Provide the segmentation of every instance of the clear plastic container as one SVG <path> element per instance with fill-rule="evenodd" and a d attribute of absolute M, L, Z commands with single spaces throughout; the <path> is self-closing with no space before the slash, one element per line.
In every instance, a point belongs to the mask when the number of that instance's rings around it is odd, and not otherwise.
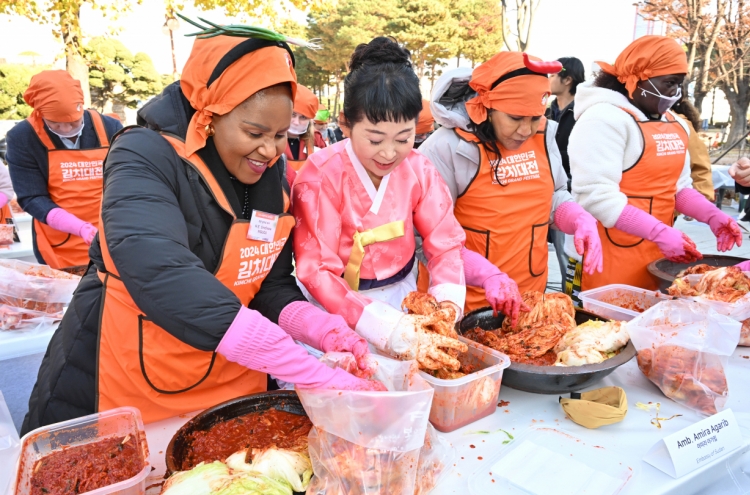
<path fill-rule="evenodd" d="M 504 354 L 459 336 L 459 340 L 467 344 L 469 348 L 468 352 L 459 356 L 460 361 L 476 368 L 475 372 L 458 379 L 447 380 L 436 378 L 424 372 L 419 373 L 435 389 L 429 420 L 436 429 L 442 432 L 450 432 L 490 415 L 495 411 L 504 370 L 510 366 L 510 359 Z"/>
<path fill-rule="evenodd" d="M 580 293 L 579 297 L 583 304 L 583 308 L 604 318 L 620 321 L 629 321 L 656 304 L 663 301 L 674 299 L 670 296 L 656 291 L 651 291 L 623 284 L 612 284 L 589 290 Z"/>
<path fill-rule="evenodd" d="M 17 464 L 15 481 L 10 494 L 25 495 L 30 492 L 30 483 L 34 468 L 37 460 L 63 448 L 91 444 L 109 437 L 123 437 L 129 435 L 140 445 L 145 467 L 134 477 L 109 486 L 86 492 L 86 495 L 144 495 L 146 491 L 146 479 L 152 470 L 149 460 L 149 454 L 146 437 L 140 413 L 135 407 L 123 407 L 39 428 L 26 434 L 21 440 L 21 454 Z"/>
<path fill-rule="evenodd" d="M 0 246 L 8 246 L 13 244 L 14 236 L 14 225 L 10 224 L 0 223 Z"/>
<path fill-rule="evenodd" d="M 517 494 L 536 495 L 615 495 L 621 492 L 630 479 L 634 476 L 638 461 L 598 446 L 589 445 L 564 431 L 551 428 L 531 428 L 493 456 L 471 475 L 469 482 L 469 492 L 473 495 Z"/>

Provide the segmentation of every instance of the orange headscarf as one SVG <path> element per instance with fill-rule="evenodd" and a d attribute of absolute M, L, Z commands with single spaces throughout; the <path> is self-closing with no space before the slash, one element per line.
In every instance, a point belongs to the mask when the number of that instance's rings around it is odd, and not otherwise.
<path fill-rule="evenodd" d="M 432 132 L 434 129 L 434 123 L 435 121 L 432 115 L 430 108 L 430 102 L 427 100 L 422 100 L 422 104 L 423 108 L 419 115 L 417 122 L 415 134 L 426 134 Z"/>
<path fill-rule="evenodd" d="M 616 77 L 626 88 L 631 98 L 639 81 L 647 80 L 653 77 L 675 74 L 687 74 L 687 58 L 684 50 L 674 39 L 655 35 L 650 35 L 639 38 L 626 47 L 617 58 L 614 65 L 603 62 L 597 62 L 603 71 Z"/>
<path fill-rule="evenodd" d="M 291 84 L 293 100 L 297 91 L 296 77 L 289 54 L 285 49 L 277 46 L 265 47 L 243 55 L 223 71 L 220 76 L 207 87 L 208 82 L 214 70 L 225 55 L 234 47 L 248 39 L 244 38 L 225 36 L 218 36 L 211 38 L 195 40 L 191 53 L 184 68 L 181 80 L 181 90 L 196 112 L 189 123 L 186 138 L 186 154 L 189 156 L 205 146 L 207 137 L 206 126 L 212 122 L 213 115 L 223 115 L 229 112 L 252 95 L 265 88 L 287 82 Z"/>
<path fill-rule="evenodd" d="M 80 83 L 64 70 L 45 70 L 33 76 L 23 98 L 34 110 L 28 119 L 36 129 L 43 132 L 44 125 L 42 119 L 46 119 L 53 122 L 75 122 L 83 116 L 84 108 L 84 98 Z"/>
<path fill-rule="evenodd" d="M 550 85 L 546 74 L 531 74 L 512 77 L 500 83 L 493 90 L 492 85 L 503 76 L 509 73 L 526 67 L 523 58 L 523 54 L 519 52 L 500 52 L 474 70 L 469 85 L 479 94 L 466 102 L 466 109 L 471 120 L 478 125 L 488 119 L 487 109 L 489 108 L 518 116 L 540 116 L 545 113 L 547 101 L 550 94 Z M 528 57 L 532 60 L 541 61 L 536 57 Z"/>
<path fill-rule="evenodd" d="M 304 116 L 312 120 L 315 116 L 319 106 L 318 98 L 313 92 L 306 87 L 298 84 L 297 87 L 297 93 L 294 102 L 294 112 Z"/>

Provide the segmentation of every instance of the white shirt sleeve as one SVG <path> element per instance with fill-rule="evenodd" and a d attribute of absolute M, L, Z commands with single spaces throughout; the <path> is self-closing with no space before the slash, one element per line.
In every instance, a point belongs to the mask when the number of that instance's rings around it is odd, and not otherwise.
<path fill-rule="evenodd" d="M 0 162 L 0 193 L 2 193 L 7 197 L 9 201 L 14 198 L 14 193 L 8 167 Z"/>
<path fill-rule="evenodd" d="M 614 106 L 607 104 L 599 104 L 591 107 L 580 117 L 571 133 L 568 148 L 572 179 L 572 190 L 574 199 L 607 228 L 614 227 L 628 201 L 626 195 L 620 191 L 619 185 L 622 179 L 623 170 L 632 167 L 634 163 L 624 163 L 632 153 L 628 148 L 643 150 L 643 140 L 638 126 L 629 114 Z"/>
<path fill-rule="evenodd" d="M 567 184 L 568 178 L 563 166 L 562 161 L 561 154 L 555 138 L 558 123 L 548 119 L 545 137 L 554 183 L 554 188 L 553 201 L 549 221 L 552 227 L 558 229 L 554 223 L 554 216 L 557 209 L 562 203 L 573 201 L 573 196 L 567 191 Z"/>

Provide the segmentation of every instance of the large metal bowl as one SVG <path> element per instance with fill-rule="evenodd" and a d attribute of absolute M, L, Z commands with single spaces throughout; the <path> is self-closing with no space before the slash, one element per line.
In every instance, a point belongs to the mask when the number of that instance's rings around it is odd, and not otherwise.
<path fill-rule="evenodd" d="M 294 414 L 307 416 L 295 391 L 286 391 L 278 390 L 244 396 L 221 403 L 206 410 L 193 418 L 175 433 L 166 450 L 166 476 L 181 470 L 182 463 L 188 452 L 192 432 L 207 430 L 214 425 L 249 413 L 264 411 L 270 409 L 282 410 Z"/>
<path fill-rule="evenodd" d="M 718 267 L 717 268 L 735 265 L 748 260 L 747 259 L 734 256 L 720 255 L 704 255 L 704 259 L 690 263 L 679 263 L 668 260 L 664 258 L 654 261 L 648 265 L 648 270 L 651 274 L 659 279 L 659 289 L 665 292 L 672 284 L 678 273 L 690 267 L 701 264 Z"/>
<path fill-rule="evenodd" d="M 634 345 L 629 341 L 625 348 L 617 355 L 601 363 L 574 367 L 550 366 L 536 366 L 511 362 L 511 366 L 504 371 L 502 384 L 515 389 L 533 393 L 546 394 L 563 394 L 581 390 L 594 384 L 610 374 L 618 367 L 631 360 L 637 354 Z M 500 314 L 494 318 L 492 308 L 487 307 L 475 310 L 465 315 L 459 324 L 459 333 L 478 327 L 487 330 L 499 329 L 504 319 L 504 315 Z M 578 325 L 591 320 L 598 321 L 606 321 L 596 315 L 585 310 L 577 309 L 575 318 Z"/>

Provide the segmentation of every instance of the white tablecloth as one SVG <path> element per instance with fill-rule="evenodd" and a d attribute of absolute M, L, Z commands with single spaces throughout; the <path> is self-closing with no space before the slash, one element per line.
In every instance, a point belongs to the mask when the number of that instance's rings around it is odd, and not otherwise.
<path fill-rule="evenodd" d="M 588 444 L 617 452 L 631 464 L 635 474 L 626 487 L 624 495 L 680 494 L 740 494 L 748 491 L 729 491 L 735 482 L 729 474 L 727 465 L 736 476 L 744 464 L 750 465 L 750 348 L 739 347 L 731 358 L 727 372 L 730 389 L 729 403 L 743 429 L 745 447 L 681 479 L 674 479 L 642 461 L 642 457 L 660 439 L 702 419 L 700 415 L 667 399 L 638 370 L 635 359 L 624 365 L 592 388 L 615 385 L 624 388 L 628 396 L 629 411 L 623 422 L 593 430 L 586 429 L 567 419 L 558 403 L 558 396 L 537 395 L 518 391 L 505 387 L 501 388 L 500 399 L 511 404 L 498 409 L 493 415 L 451 433 L 443 434 L 456 449 L 455 463 L 432 494 L 468 494 L 468 480 L 476 470 L 484 473 L 489 458 L 505 447 L 501 443 L 506 437 L 501 433 L 489 435 L 470 433 L 479 430 L 496 431 L 499 427 L 517 436 L 532 427 L 544 426 L 564 430 Z M 164 453 L 171 438 L 178 428 L 196 414 L 193 413 L 147 425 L 146 429 L 154 470 L 146 485 L 161 483 L 164 471 Z M 635 407 L 636 402 L 661 402 L 660 418 L 682 413 L 683 416 L 662 423 L 663 427 L 659 430 L 649 422 L 655 416 Z M 750 485 L 750 479 L 741 474 L 739 480 Z M 149 494 L 159 494 L 159 488 L 153 486 Z"/>
<path fill-rule="evenodd" d="M 729 175 L 728 171 L 730 167 L 729 165 L 712 165 L 712 177 L 714 189 L 718 189 L 721 187 L 735 188 L 735 182 L 733 178 Z"/>

